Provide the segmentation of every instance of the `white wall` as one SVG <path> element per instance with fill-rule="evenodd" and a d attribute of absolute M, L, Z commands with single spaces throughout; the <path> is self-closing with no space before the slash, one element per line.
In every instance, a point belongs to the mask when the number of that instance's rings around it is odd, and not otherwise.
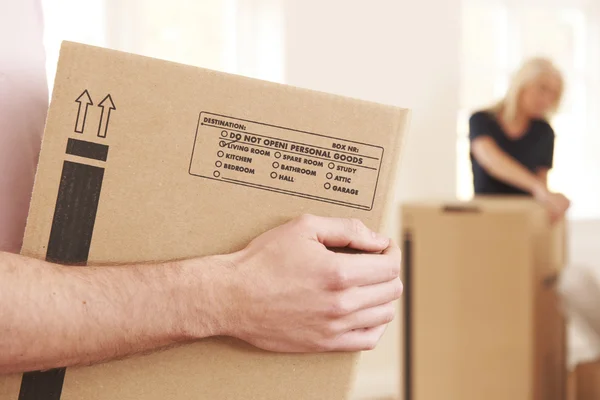
<path fill-rule="evenodd" d="M 336 0 L 285 0 L 285 48 L 286 54 L 285 83 L 404 107 L 413 108 L 412 128 L 407 139 L 397 192 L 399 200 L 429 197 L 453 197 L 456 191 L 456 112 L 458 107 L 460 20 L 460 0 L 374 0 L 368 1 Z M 397 395 L 400 391 L 400 317 L 396 324 L 390 327 L 378 349 L 364 356 L 357 383 L 356 398 L 374 398 Z M 395 233 L 398 224 L 390 222 L 390 233 Z"/>
<path fill-rule="evenodd" d="M 569 225 L 569 253 L 570 263 L 574 265 L 587 265 L 595 267 L 600 275 L 600 220 L 579 220 L 571 221 Z"/>
<path fill-rule="evenodd" d="M 569 264 L 575 266 L 580 267 L 591 268 L 596 273 L 596 277 L 600 280 L 600 220 L 577 220 L 570 222 L 568 235 L 569 239 Z M 581 329 L 580 321 L 573 321 L 569 326 L 569 365 L 573 365 L 574 363 L 585 362 L 597 356 L 598 352 L 598 342 L 590 339 L 585 330 Z"/>

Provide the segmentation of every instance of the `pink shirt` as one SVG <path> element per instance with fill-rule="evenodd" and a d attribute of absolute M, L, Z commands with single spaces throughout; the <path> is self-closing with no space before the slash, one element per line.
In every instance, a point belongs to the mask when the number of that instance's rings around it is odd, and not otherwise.
<path fill-rule="evenodd" d="M 21 247 L 44 125 L 48 104 L 48 90 L 45 72 L 45 56 L 43 44 L 43 18 L 40 0 L 0 0 L 0 251 L 19 252 Z"/>

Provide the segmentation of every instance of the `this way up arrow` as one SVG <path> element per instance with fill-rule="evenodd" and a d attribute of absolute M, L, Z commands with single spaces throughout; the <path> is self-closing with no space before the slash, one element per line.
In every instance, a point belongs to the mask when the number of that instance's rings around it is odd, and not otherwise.
<path fill-rule="evenodd" d="M 110 94 L 109 94 L 97 105 L 102 108 L 101 116 L 100 121 L 98 132 L 98 137 L 105 138 L 107 134 L 111 111 L 116 109 L 115 105 Z"/>
<path fill-rule="evenodd" d="M 83 133 L 84 131 L 88 108 L 90 105 L 94 105 L 87 89 L 75 100 L 78 105 L 78 109 L 75 130 L 76 133 Z"/>

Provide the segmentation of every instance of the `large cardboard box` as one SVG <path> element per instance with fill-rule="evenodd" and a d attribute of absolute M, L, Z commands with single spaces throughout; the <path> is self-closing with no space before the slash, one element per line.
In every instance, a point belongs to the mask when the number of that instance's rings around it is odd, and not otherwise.
<path fill-rule="evenodd" d="M 575 369 L 575 379 L 574 388 L 575 395 L 572 400 L 596 400 L 600 399 L 600 360 L 579 364 Z"/>
<path fill-rule="evenodd" d="M 408 110 L 315 92 L 67 42 L 62 46 L 22 254 L 69 264 L 105 264 L 168 260 L 237 251 L 263 232 L 304 213 L 338 217 L 357 217 L 374 229 L 381 229 L 391 200 L 401 144 L 409 118 Z M 10 400 L 90 400 L 139 399 L 151 400 L 346 399 L 351 388 L 359 354 L 288 355 L 264 352 L 231 339 L 215 338 L 169 351 L 86 368 L 67 369 L 63 384 L 61 373 L 50 372 L 34 379 L 13 376 L 0 378 L 0 398 Z"/>
<path fill-rule="evenodd" d="M 491 198 L 465 202 L 438 202 L 405 204 L 402 210 L 405 285 L 404 304 L 404 400 L 565 400 L 565 325 L 554 290 L 556 275 L 564 263 L 564 251 L 555 249 L 562 243 L 561 227 L 551 227 L 545 210 L 533 201 L 512 199 Z"/>

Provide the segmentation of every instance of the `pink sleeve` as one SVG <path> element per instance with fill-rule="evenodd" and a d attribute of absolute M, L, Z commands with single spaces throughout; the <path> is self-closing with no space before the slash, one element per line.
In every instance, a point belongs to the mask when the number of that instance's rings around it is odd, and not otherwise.
<path fill-rule="evenodd" d="M 44 54 L 41 18 L 41 8 L 39 0 L 20 0 L 0 3 L 0 251 L 20 252 L 33 184 L 48 103 L 48 89 L 45 75 Z"/>

